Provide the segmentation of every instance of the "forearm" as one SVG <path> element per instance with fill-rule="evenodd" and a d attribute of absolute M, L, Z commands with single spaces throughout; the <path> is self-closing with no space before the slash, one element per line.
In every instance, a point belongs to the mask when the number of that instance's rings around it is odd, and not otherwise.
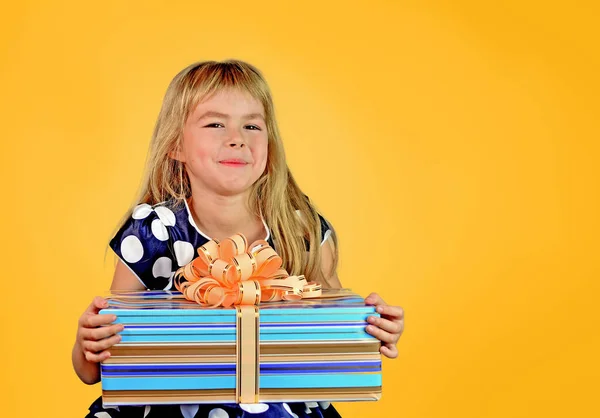
<path fill-rule="evenodd" d="M 81 381 L 89 385 L 95 384 L 100 381 L 100 370 L 99 363 L 91 362 L 86 359 L 82 346 L 81 348 L 77 342 L 74 345 L 72 352 L 72 361 L 74 369 Z"/>

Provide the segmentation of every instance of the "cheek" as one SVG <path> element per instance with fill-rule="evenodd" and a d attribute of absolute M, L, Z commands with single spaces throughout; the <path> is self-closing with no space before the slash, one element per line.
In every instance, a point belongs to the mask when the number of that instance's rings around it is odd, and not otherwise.
<path fill-rule="evenodd" d="M 206 141 L 201 138 L 189 138 L 189 140 L 185 141 L 185 152 L 187 160 L 191 163 L 201 161 L 199 162 L 212 160 L 216 152 L 214 147 L 210 147 L 211 141 Z"/>
<path fill-rule="evenodd" d="M 265 166 L 267 158 L 268 152 L 268 142 L 266 138 L 265 139 L 261 139 L 261 141 L 257 142 L 253 148 L 253 157 L 256 162 L 261 166 Z"/>

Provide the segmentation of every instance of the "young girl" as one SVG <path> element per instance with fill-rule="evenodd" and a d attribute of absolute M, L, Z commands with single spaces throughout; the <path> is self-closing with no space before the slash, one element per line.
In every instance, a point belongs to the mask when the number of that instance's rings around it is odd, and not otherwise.
<path fill-rule="evenodd" d="M 177 74 L 168 87 L 151 142 L 146 174 L 138 205 L 126 215 L 110 245 L 118 257 L 111 290 L 173 289 L 174 272 L 192 260 L 196 249 L 211 239 L 221 240 L 237 233 L 245 234 L 249 242 L 265 239 L 284 260 L 284 266 L 290 275 L 303 275 L 330 288 L 341 288 L 336 272 L 337 249 L 334 231 L 298 187 L 288 168 L 276 120 L 270 91 L 260 72 L 252 66 L 240 61 L 230 60 L 222 62 L 204 62 L 193 64 Z M 92 404 L 88 417 L 108 418 L 113 417 L 209 417 L 213 418 L 250 416 L 287 417 L 338 417 L 335 408 L 326 402 L 299 403 L 156 406 L 133 406 L 103 409 L 100 397 Z M 107 325 L 116 319 L 112 316 L 98 314 L 99 310 L 107 306 L 107 301 L 97 296 L 80 319 L 72 356 L 75 371 L 84 383 L 93 384 L 100 380 L 99 363 L 110 357 L 110 348 L 119 342 L 122 325 Z M 370 317 L 367 331 L 382 341 L 381 353 L 390 359 L 397 356 L 396 344 L 403 330 L 403 310 L 388 305 L 374 292 L 364 301 L 378 307 L 381 318 Z"/>

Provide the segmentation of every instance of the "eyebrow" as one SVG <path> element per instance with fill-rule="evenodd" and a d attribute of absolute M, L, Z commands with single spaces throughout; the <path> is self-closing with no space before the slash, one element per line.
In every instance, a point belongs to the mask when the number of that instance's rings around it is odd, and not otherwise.
<path fill-rule="evenodd" d="M 196 120 L 200 120 L 209 117 L 213 117 L 222 118 L 226 119 L 230 117 L 229 115 L 222 113 L 214 111 L 208 111 L 204 113 Z M 264 120 L 265 119 L 262 113 L 251 113 L 251 114 L 247 114 L 242 116 L 243 119 L 252 119 L 259 118 Z"/>

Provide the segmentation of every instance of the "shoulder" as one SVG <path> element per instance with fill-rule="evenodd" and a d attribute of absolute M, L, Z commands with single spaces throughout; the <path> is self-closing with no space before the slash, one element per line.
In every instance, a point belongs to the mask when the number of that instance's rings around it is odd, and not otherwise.
<path fill-rule="evenodd" d="M 169 288 L 172 284 L 172 277 L 177 268 L 186 264 L 193 259 L 194 249 L 198 239 L 189 226 L 186 207 L 168 202 L 164 202 L 154 205 L 150 205 L 145 203 L 137 205 L 121 226 L 110 242 L 110 247 L 121 260 L 138 278 L 147 289 L 156 289 Z"/>
<path fill-rule="evenodd" d="M 150 205 L 146 203 L 139 204 L 131 211 L 131 215 L 127 218 L 121 226 L 115 238 L 122 236 L 122 240 L 128 237 L 142 241 L 148 241 L 150 242 L 157 241 L 161 242 L 169 240 L 169 230 L 178 227 L 177 216 L 177 210 L 164 202 L 156 205 Z"/>

